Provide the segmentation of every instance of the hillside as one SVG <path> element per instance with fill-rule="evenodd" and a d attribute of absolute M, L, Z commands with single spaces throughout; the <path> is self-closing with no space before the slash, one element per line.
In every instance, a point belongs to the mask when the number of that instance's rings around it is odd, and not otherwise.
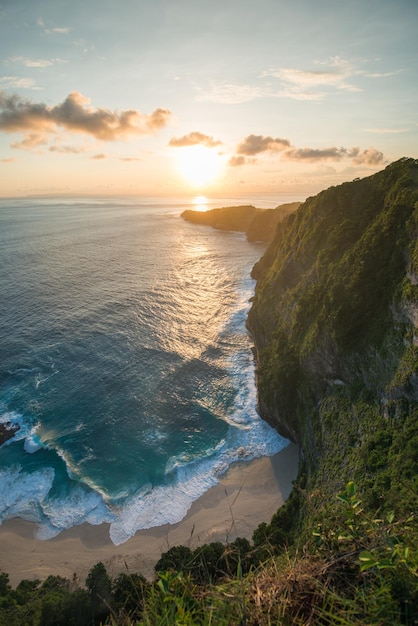
<path fill-rule="evenodd" d="M 300 443 L 310 488 L 319 488 L 324 497 L 331 497 L 349 480 L 355 480 L 368 504 L 376 509 L 384 500 L 388 507 L 401 511 L 417 505 L 418 469 L 418 336 L 418 160 L 402 159 L 373 176 L 331 188 L 308 200 L 281 224 L 269 248 L 253 270 L 258 285 L 247 323 L 256 343 L 259 405 L 262 416 L 290 438 Z"/>
<path fill-rule="evenodd" d="M 182 214 L 182 218 L 189 222 L 206 225 L 210 226 L 217 229 L 244 232 L 249 241 L 264 241 L 269 242 L 273 237 L 278 223 L 286 216 L 293 212 L 300 206 L 300 202 L 293 202 L 280 205 L 273 209 L 259 209 L 251 205 L 247 205 L 226 207 L 204 211 L 185 210 Z"/>

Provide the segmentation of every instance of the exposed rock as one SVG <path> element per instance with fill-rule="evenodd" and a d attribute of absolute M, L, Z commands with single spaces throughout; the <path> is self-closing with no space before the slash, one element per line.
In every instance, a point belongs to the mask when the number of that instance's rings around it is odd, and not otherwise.
<path fill-rule="evenodd" d="M 9 421 L 0 424 L 0 446 L 2 445 L 10 439 L 13 438 L 16 433 L 20 428 L 19 424 L 13 423 Z"/>

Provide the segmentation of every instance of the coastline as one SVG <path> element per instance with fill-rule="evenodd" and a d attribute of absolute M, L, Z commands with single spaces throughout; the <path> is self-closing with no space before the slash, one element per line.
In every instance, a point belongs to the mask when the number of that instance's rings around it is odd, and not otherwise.
<path fill-rule="evenodd" d="M 292 482 L 297 476 L 299 456 L 299 447 L 291 443 L 274 456 L 259 458 L 249 462 L 236 462 L 219 478 L 219 483 L 194 502 L 183 520 L 176 524 L 162 526 L 137 532 L 135 536 L 118 546 L 110 541 L 108 524 L 93 526 L 86 523 L 63 532 L 55 538 L 45 541 L 34 539 L 33 534 L 36 524 L 16 518 L 3 523 L 0 527 L 0 571 L 8 574 L 13 588 L 23 579 L 46 579 L 50 574 L 72 579 L 74 574 L 82 585 L 91 567 L 100 561 L 104 563 L 110 576 L 115 577 L 121 572 L 140 573 L 150 579 L 154 578 L 154 566 L 161 554 L 173 546 L 183 544 L 194 548 L 202 544 L 214 541 L 229 542 L 240 536 L 251 539 L 253 532 L 260 523 L 269 522 L 272 516 L 288 497 L 292 489 Z"/>

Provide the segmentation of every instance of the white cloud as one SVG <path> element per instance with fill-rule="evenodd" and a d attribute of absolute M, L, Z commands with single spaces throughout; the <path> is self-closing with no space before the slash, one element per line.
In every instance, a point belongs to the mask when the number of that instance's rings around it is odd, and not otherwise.
<path fill-rule="evenodd" d="M 36 85 L 36 83 L 33 79 L 29 78 L 13 76 L 4 76 L 0 78 L 0 86 L 4 86 L 5 88 L 12 89 L 29 89 L 38 90 L 42 89 Z"/>
<path fill-rule="evenodd" d="M 55 33 L 60 34 L 67 34 L 71 31 L 71 27 L 63 27 L 55 26 L 47 27 L 46 23 L 42 17 L 39 17 L 37 21 L 38 26 L 43 29 L 43 31 L 47 34 Z"/>
<path fill-rule="evenodd" d="M 217 83 L 212 81 L 208 89 L 199 88 L 198 90 L 197 101 L 208 101 L 229 104 L 238 104 L 251 101 L 258 98 L 270 95 L 264 87 L 252 85 L 227 82 L 221 82 Z"/>
<path fill-rule="evenodd" d="M 315 101 L 324 99 L 329 93 L 352 92 L 359 92 L 364 89 L 355 82 L 359 77 L 376 79 L 395 75 L 404 70 L 382 73 L 373 73 L 364 71 L 364 66 L 368 61 L 364 59 L 345 59 L 339 56 L 335 56 L 323 61 L 315 61 L 310 68 L 286 67 L 271 67 L 263 71 L 254 84 L 245 83 L 241 84 L 231 81 L 211 81 L 207 88 L 199 86 L 197 90 L 197 101 L 208 101 L 227 104 L 239 104 L 262 98 L 290 98 L 300 100 L 310 100 Z"/>
<path fill-rule="evenodd" d="M 383 78 L 392 76 L 397 75 L 403 72 L 405 70 L 401 69 L 396 71 L 381 73 L 364 73 L 365 76 L 369 78 Z"/>
<path fill-rule="evenodd" d="M 10 57 L 10 58 L 6 60 L 6 63 L 10 62 L 24 65 L 25 67 L 38 68 L 43 68 L 52 66 L 59 63 L 64 63 L 68 62 L 58 57 L 50 59 L 32 59 L 25 57 L 20 56 Z"/>
<path fill-rule="evenodd" d="M 326 69 L 306 69 L 283 67 L 270 68 L 262 73 L 262 77 L 272 77 L 281 80 L 281 90 L 278 94 L 279 96 L 288 97 L 296 99 L 321 99 L 328 93 L 323 89 L 333 89 L 337 91 L 362 91 L 359 87 L 353 84 L 348 80 L 360 73 L 351 61 L 343 59 L 340 57 L 333 57 L 327 61 L 315 64 Z"/>
<path fill-rule="evenodd" d="M 375 79 L 397 75 L 403 71 L 402 69 L 389 72 L 375 73 L 365 71 L 361 66 L 368 62 L 364 59 L 353 60 L 336 56 L 324 61 L 318 61 L 314 63 L 314 67 L 307 69 L 291 67 L 274 67 L 264 71 L 261 76 L 275 78 L 281 82 L 281 89 L 277 94 L 277 96 L 303 100 L 320 100 L 332 91 L 339 92 L 343 91 L 354 92 L 362 91 L 361 87 L 355 84 L 356 77 L 363 77 Z"/>

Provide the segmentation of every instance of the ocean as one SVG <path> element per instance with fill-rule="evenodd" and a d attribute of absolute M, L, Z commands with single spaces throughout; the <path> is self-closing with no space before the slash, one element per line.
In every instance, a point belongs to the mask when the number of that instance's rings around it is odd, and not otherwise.
<path fill-rule="evenodd" d="M 244 325 L 255 285 L 250 276 L 251 268 L 264 251 L 264 245 L 246 242 L 244 234 L 218 231 L 186 222 L 179 216 L 184 209 L 194 207 L 191 200 L 140 198 L 31 198 L 0 199 L 0 422 L 20 425 L 17 434 L 0 447 L 0 523 L 18 517 L 37 523 L 36 537 L 45 540 L 84 522 L 91 524 L 109 523 L 112 543 L 121 545 L 138 530 L 180 521 L 195 500 L 211 487 L 233 462 L 273 455 L 289 443 L 257 416 L 252 344 Z M 206 204 L 207 209 L 231 203 L 231 198 Z"/>

